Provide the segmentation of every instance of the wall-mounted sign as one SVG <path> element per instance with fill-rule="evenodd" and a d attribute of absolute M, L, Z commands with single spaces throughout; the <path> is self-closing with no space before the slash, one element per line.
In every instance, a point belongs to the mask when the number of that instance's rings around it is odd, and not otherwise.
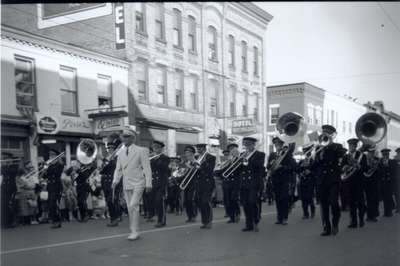
<path fill-rule="evenodd" d="M 38 133 L 45 134 L 57 134 L 59 130 L 59 125 L 60 125 L 57 118 L 52 116 L 37 115 L 37 127 Z"/>
<path fill-rule="evenodd" d="M 116 3 L 114 4 L 115 24 L 115 33 L 116 49 L 124 49 L 125 47 L 125 32 L 124 13 L 124 8 L 123 3 Z"/>
<path fill-rule="evenodd" d="M 109 117 L 111 118 L 106 118 L 96 119 L 94 122 L 94 132 L 95 134 L 99 134 L 100 132 L 113 131 L 122 130 L 124 126 L 124 118 L 122 117 Z"/>
<path fill-rule="evenodd" d="M 92 124 L 89 120 L 85 120 L 80 118 L 70 117 L 62 117 L 60 120 L 60 131 L 70 132 L 81 133 L 87 133 L 92 134 L 93 132 Z"/>
<path fill-rule="evenodd" d="M 247 119 L 241 119 L 233 120 L 232 123 L 232 134 L 245 135 L 249 134 L 253 134 L 257 132 L 256 126 L 254 122 L 254 119 L 250 118 L 245 118 Z"/>
<path fill-rule="evenodd" d="M 74 23 L 78 21 L 85 20 L 93 18 L 112 14 L 112 3 L 48 3 L 46 4 L 37 4 L 38 18 L 38 27 L 39 29 L 51 27 L 70 23 Z"/>

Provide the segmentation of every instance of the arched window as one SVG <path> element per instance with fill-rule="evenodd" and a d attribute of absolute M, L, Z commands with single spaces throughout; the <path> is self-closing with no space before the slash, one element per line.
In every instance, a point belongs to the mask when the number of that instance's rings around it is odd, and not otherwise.
<path fill-rule="evenodd" d="M 244 41 L 241 42 L 242 53 L 241 57 L 242 61 L 242 72 L 246 73 L 248 72 L 247 69 L 247 43 Z"/>
<path fill-rule="evenodd" d="M 228 50 L 229 56 L 228 61 L 229 59 L 229 66 L 233 68 L 235 67 L 235 40 L 234 36 L 230 35 L 229 34 L 228 42 L 229 40 L 229 45 Z"/>
<path fill-rule="evenodd" d="M 207 37 L 209 51 L 208 55 L 208 59 L 212 61 L 216 61 L 218 60 L 217 51 L 217 33 L 216 29 L 212 26 L 209 26 L 207 32 Z"/>
<path fill-rule="evenodd" d="M 181 11 L 175 8 L 173 10 L 174 15 L 173 20 L 173 45 L 178 48 L 182 48 L 182 18 Z"/>

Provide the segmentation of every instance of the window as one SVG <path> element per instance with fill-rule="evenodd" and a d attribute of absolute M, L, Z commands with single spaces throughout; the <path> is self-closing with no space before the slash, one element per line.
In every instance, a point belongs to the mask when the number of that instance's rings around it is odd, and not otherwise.
<path fill-rule="evenodd" d="M 16 137 L 6 137 L 2 136 L 1 139 L 1 149 L 4 150 L 22 150 L 23 148 L 23 144 L 24 140 L 22 138 Z"/>
<path fill-rule="evenodd" d="M 138 100 L 142 102 L 146 102 L 147 100 L 147 71 L 148 71 L 146 62 L 144 61 L 138 61 L 136 64 L 136 76 L 138 95 Z"/>
<path fill-rule="evenodd" d="M 229 106 L 230 110 L 230 117 L 235 117 L 236 115 L 236 88 L 233 86 L 231 86 L 230 93 L 230 102 Z"/>
<path fill-rule="evenodd" d="M 346 123 L 344 120 L 343 122 L 342 126 L 343 124 L 342 131 L 344 133 L 346 133 Z"/>
<path fill-rule="evenodd" d="M 177 9 L 173 9 L 174 16 L 173 19 L 173 45 L 178 48 L 182 48 L 182 19 L 181 12 Z"/>
<path fill-rule="evenodd" d="M 349 127 L 348 127 L 350 135 L 352 132 L 352 124 L 353 123 L 349 122 Z"/>
<path fill-rule="evenodd" d="M 255 93 L 253 97 L 255 98 L 255 103 L 253 111 L 255 121 L 260 122 L 259 111 L 260 102 L 260 98 L 258 93 Z"/>
<path fill-rule="evenodd" d="M 241 57 L 242 61 L 242 72 L 246 73 L 248 72 L 247 69 L 247 43 L 244 41 L 241 42 L 242 53 Z"/>
<path fill-rule="evenodd" d="M 160 104 L 166 104 L 166 79 L 167 75 L 166 68 L 163 66 L 159 66 L 156 70 L 155 72 L 157 96 L 156 102 Z"/>
<path fill-rule="evenodd" d="M 217 33 L 216 29 L 212 26 L 210 26 L 208 27 L 207 36 L 207 41 L 209 50 L 208 51 L 208 59 L 215 62 L 218 60 L 217 55 Z"/>
<path fill-rule="evenodd" d="M 228 57 L 229 63 L 229 67 L 234 68 L 235 66 L 235 40 L 233 36 L 231 35 L 229 35 L 229 44 L 228 48 L 229 58 Z"/>
<path fill-rule="evenodd" d="M 193 53 L 196 53 L 197 49 L 196 44 L 196 34 L 197 36 L 196 29 L 196 21 L 194 17 L 193 16 L 189 16 L 189 30 L 188 34 L 189 44 L 189 51 Z"/>
<path fill-rule="evenodd" d="M 323 115 L 322 112 L 322 108 L 318 106 L 317 108 L 316 106 L 315 115 L 315 124 L 318 125 L 322 125 L 322 119 Z"/>
<path fill-rule="evenodd" d="M 330 123 L 333 127 L 335 123 L 335 111 L 333 110 L 331 110 L 331 118 Z"/>
<path fill-rule="evenodd" d="M 36 91 L 34 61 L 35 60 L 21 57 L 15 57 L 16 64 L 14 73 L 15 77 L 16 87 L 16 97 L 17 107 L 25 107 L 36 108 L 36 104 L 35 95 Z"/>
<path fill-rule="evenodd" d="M 61 110 L 63 114 L 78 114 L 77 103 L 77 90 L 76 73 L 76 69 L 64 66 L 60 66 L 60 74 L 59 78 L 60 82 L 61 98 Z"/>
<path fill-rule="evenodd" d="M 136 25 L 136 32 L 144 34 L 146 33 L 145 20 L 145 4 L 143 3 L 140 4 L 140 9 L 135 11 Z"/>
<path fill-rule="evenodd" d="M 217 115 L 218 110 L 217 93 L 217 84 L 215 81 L 211 81 L 210 84 L 210 115 L 215 116 Z"/>
<path fill-rule="evenodd" d="M 98 102 L 98 106 L 101 108 L 111 108 L 112 106 L 112 82 L 111 77 L 103 75 L 98 75 L 97 82 Z"/>
<path fill-rule="evenodd" d="M 162 3 L 157 3 L 156 18 L 155 17 L 156 30 L 155 35 L 156 33 L 156 39 L 161 41 L 165 41 L 165 27 L 164 8 L 164 4 Z"/>
<path fill-rule="evenodd" d="M 309 104 L 307 106 L 307 123 L 309 124 L 313 124 L 314 120 L 314 109 L 313 105 Z"/>
<path fill-rule="evenodd" d="M 188 101 L 188 105 L 187 108 L 191 110 L 198 110 L 197 103 L 198 102 L 197 98 L 198 92 L 197 94 L 198 86 L 198 80 L 197 76 L 191 74 L 188 80 L 188 84 L 186 84 L 186 87 L 187 91 L 190 101 Z"/>
<path fill-rule="evenodd" d="M 258 58 L 258 48 L 254 46 L 253 51 L 254 55 L 253 57 L 254 63 L 253 61 L 254 65 L 254 76 L 258 76 L 259 74 Z"/>
<path fill-rule="evenodd" d="M 272 104 L 268 106 L 270 107 L 269 108 L 270 120 L 269 118 L 270 123 L 268 124 L 272 125 L 275 125 L 277 120 L 278 120 L 280 111 L 280 105 L 278 104 Z"/>
<path fill-rule="evenodd" d="M 244 101 L 242 107 L 242 115 L 244 116 L 248 116 L 248 91 L 244 89 L 243 91 L 244 97 Z"/>
<path fill-rule="evenodd" d="M 178 107 L 183 107 L 183 72 L 180 70 L 176 70 L 175 75 L 174 83 L 175 89 L 175 106 Z"/>

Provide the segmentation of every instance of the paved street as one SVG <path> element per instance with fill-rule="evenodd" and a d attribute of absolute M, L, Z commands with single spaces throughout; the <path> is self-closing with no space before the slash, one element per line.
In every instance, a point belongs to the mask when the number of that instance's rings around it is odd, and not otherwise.
<path fill-rule="evenodd" d="M 244 224 L 226 224 L 222 208 L 214 209 L 215 222 L 212 230 L 200 230 L 198 224 L 184 224 L 185 217 L 168 214 L 168 228 L 154 229 L 153 224 L 142 223 L 143 234 L 140 241 L 131 242 L 127 240 L 127 219 L 117 228 L 105 227 L 106 221 L 102 220 L 91 221 L 85 224 L 74 222 L 64 224 L 62 230 L 50 230 L 47 225 L 35 225 L 2 231 L 2 265 L 9 266 L 30 265 L 28 266 L 61 265 L 85 266 L 92 265 L 222 265 L 265 265 L 282 266 L 286 265 L 313 266 L 327 265 L 332 266 L 346 265 L 359 266 L 389 266 L 400 265 L 400 214 L 390 218 L 381 218 L 378 223 L 367 223 L 364 228 L 355 230 L 347 229 L 348 213 L 342 213 L 341 228 L 340 233 L 334 237 L 319 237 L 321 223 L 318 214 L 314 220 L 302 220 L 300 207 L 296 208 L 290 216 L 288 226 L 274 225 L 275 215 L 274 206 L 264 206 L 262 219 L 259 233 L 244 233 L 240 231 Z"/>

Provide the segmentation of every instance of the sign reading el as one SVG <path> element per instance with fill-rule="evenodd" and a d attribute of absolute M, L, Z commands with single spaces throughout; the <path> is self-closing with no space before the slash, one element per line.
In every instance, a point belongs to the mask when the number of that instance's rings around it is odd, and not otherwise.
<path fill-rule="evenodd" d="M 114 11 L 115 17 L 115 33 L 116 49 L 124 49 L 125 47 L 125 33 L 124 8 L 123 3 L 115 3 L 115 13 Z"/>

